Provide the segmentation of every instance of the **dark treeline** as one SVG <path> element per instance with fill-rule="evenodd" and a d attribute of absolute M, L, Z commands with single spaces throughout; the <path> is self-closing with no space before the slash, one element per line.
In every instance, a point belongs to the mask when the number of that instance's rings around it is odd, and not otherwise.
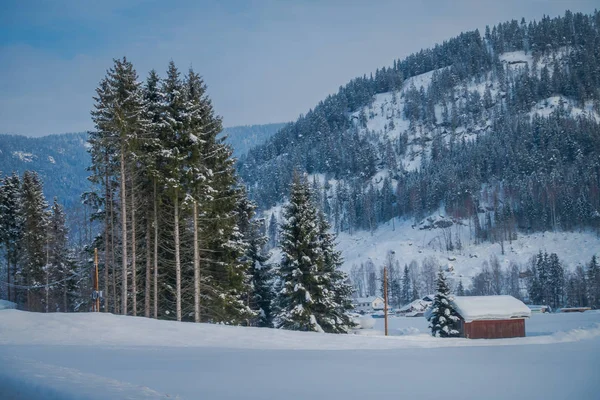
<path fill-rule="evenodd" d="M 50 206 L 43 193 L 43 182 L 36 172 L 25 171 L 21 177 L 15 173 L 4 177 L 0 183 L 0 283 L 0 298 L 16 303 L 19 308 L 39 312 L 68 312 L 88 310 L 91 278 L 89 265 L 86 261 L 85 249 L 69 247 L 67 225 L 63 207 L 56 198 Z"/>
<path fill-rule="evenodd" d="M 490 259 L 482 262 L 481 269 L 464 285 L 463 280 L 455 276 L 452 268 L 440 265 L 434 257 L 426 257 L 420 264 L 414 260 L 402 267 L 394 252 L 389 252 L 383 264 L 376 266 L 371 260 L 352 267 L 350 275 L 356 297 L 378 296 L 383 294 L 383 267 L 388 269 L 388 299 L 392 307 L 400 307 L 413 301 L 435 293 L 436 274 L 441 270 L 446 274 L 453 293 L 459 296 L 475 296 L 510 295 L 531 304 L 548 305 L 555 309 L 562 307 L 589 307 L 600 310 L 600 266 L 595 255 L 587 265 L 577 265 L 572 271 L 560 260 L 557 253 L 540 252 L 523 265 L 514 262 L 503 268 L 497 256 L 492 255 Z"/>
<path fill-rule="evenodd" d="M 395 216 L 423 217 L 443 204 L 452 216 L 474 219 L 477 240 L 498 240 L 500 233 L 506 240 L 518 230 L 568 229 L 600 226 L 600 170 L 598 162 L 600 151 L 600 126 L 596 118 L 573 110 L 574 106 L 596 113 L 600 111 L 600 12 L 586 15 L 567 12 L 563 17 L 528 23 L 513 21 L 488 28 L 483 36 L 476 31 L 463 34 L 432 49 L 419 52 L 378 71 L 372 76 L 355 79 L 260 146 L 252 150 L 237 164 L 240 174 L 249 187 L 249 194 L 264 209 L 283 199 L 295 168 L 311 173 L 323 173 L 326 179 L 337 179 L 336 186 L 318 187 L 323 208 L 337 231 L 371 229 Z M 383 133 L 366 131 L 366 123 L 377 111 L 371 106 L 375 93 L 396 92 L 407 78 L 436 69 L 428 88 L 407 87 L 401 93 L 403 104 L 389 120 Z M 416 144 L 431 149 L 422 153 L 418 170 L 407 170 L 401 161 L 410 146 Z M 532 58 L 530 63 L 500 59 L 500 54 L 510 51 L 524 51 Z M 394 129 L 394 120 L 401 116 L 411 124 L 406 132 L 389 138 L 385 133 Z M 539 103 L 551 107 L 551 97 L 559 103 L 548 116 L 529 115 L 533 106 Z M 388 173 L 375 183 L 373 176 L 380 170 Z M 364 107 L 357 117 L 350 114 Z M 484 85 L 480 91 L 472 85 Z"/>

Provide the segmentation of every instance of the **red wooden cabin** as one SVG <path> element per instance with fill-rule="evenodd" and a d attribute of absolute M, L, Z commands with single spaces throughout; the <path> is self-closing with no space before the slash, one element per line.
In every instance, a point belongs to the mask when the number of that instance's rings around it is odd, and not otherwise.
<path fill-rule="evenodd" d="M 477 339 L 487 339 L 502 338 L 523 337 L 526 335 L 525 326 L 525 319 L 531 316 L 531 310 L 521 301 L 511 296 L 456 296 L 452 302 L 452 305 L 460 317 L 460 321 L 458 329 L 462 336 L 466 338 Z"/>

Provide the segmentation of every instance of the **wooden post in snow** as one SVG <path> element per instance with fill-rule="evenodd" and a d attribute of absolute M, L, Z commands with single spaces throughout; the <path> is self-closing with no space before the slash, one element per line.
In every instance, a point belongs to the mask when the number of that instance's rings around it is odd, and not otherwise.
<path fill-rule="evenodd" d="M 388 336 L 388 300 L 387 279 L 387 267 L 384 267 L 384 311 L 385 331 L 385 336 Z"/>

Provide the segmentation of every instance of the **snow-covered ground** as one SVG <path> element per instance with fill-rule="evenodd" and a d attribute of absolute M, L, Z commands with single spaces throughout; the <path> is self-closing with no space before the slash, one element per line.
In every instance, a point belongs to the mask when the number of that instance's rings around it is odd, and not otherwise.
<path fill-rule="evenodd" d="M 422 318 L 390 318 L 390 337 L 381 336 L 383 320 L 378 320 L 375 329 L 368 335 L 334 335 L 174 322 L 100 314 L 37 314 L 4 309 L 0 314 L 0 398 L 55 399 L 239 398 L 254 399 L 362 399 L 381 395 L 415 399 L 460 398 L 480 398 L 484 392 L 487 399 L 543 398 L 548 399 L 591 399 L 600 388 L 597 373 L 600 363 L 600 313 L 534 315 L 527 323 L 528 338 L 493 340 L 441 339 L 427 335 L 427 322 Z"/>

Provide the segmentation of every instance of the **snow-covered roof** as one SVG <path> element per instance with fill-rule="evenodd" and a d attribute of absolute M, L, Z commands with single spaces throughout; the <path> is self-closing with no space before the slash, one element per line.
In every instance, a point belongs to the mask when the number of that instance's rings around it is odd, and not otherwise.
<path fill-rule="evenodd" d="M 517 318 L 526 318 L 531 316 L 531 310 L 521 301 L 511 296 L 505 295 L 499 296 L 456 296 L 452 302 L 453 307 L 457 312 L 467 323 L 475 320 L 495 320 Z"/>
<path fill-rule="evenodd" d="M 420 299 L 415 300 L 410 303 L 405 305 L 398 310 L 398 312 L 419 311 L 425 311 L 432 302 L 435 295 L 427 295 Z"/>
<path fill-rule="evenodd" d="M 354 301 L 354 303 L 371 303 L 374 301 L 380 299 L 378 300 L 383 301 L 383 299 L 379 297 L 375 296 L 370 296 L 372 297 L 355 298 Z"/>

